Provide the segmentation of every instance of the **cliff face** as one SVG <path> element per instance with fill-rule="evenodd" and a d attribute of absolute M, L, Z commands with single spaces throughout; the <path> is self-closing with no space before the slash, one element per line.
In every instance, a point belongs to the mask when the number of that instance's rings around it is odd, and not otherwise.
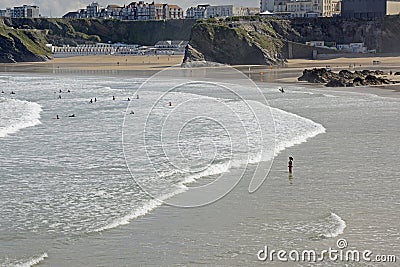
<path fill-rule="evenodd" d="M 338 44 L 345 44 L 362 42 L 370 50 L 375 50 L 379 53 L 400 53 L 400 26 L 400 16 L 392 16 L 379 19 L 350 19 L 332 18 L 294 19 L 289 20 L 281 19 L 272 19 L 252 18 L 248 20 L 240 20 L 233 22 L 229 20 L 218 20 L 212 19 L 199 21 L 193 28 L 190 41 L 184 62 L 189 62 L 205 60 L 228 64 L 277 64 L 288 58 L 312 58 L 313 50 L 318 50 L 318 54 L 332 54 L 339 53 L 329 49 L 315 48 L 304 45 L 308 41 L 319 41 L 334 42 Z"/>
<path fill-rule="evenodd" d="M 341 43 L 364 42 L 368 49 L 383 53 L 400 53 L 400 16 L 392 16 L 379 19 L 368 20 L 331 18 L 297 19 L 288 20 L 282 19 L 267 19 L 255 17 L 250 17 L 246 19 L 230 18 L 219 20 L 213 19 L 196 21 L 192 20 L 144 21 L 95 20 L 87 19 L 20 19 L 0 18 L 0 62 L 42 61 L 52 56 L 44 44 L 49 43 L 57 45 L 72 45 L 101 42 L 122 42 L 130 44 L 152 45 L 161 40 L 191 40 L 186 50 L 185 62 L 204 61 L 210 61 L 228 64 L 279 64 L 288 58 L 311 58 L 315 48 L 303 45 L 306 41 L 317 40 Z M 335 53 L 330 50 L 317 49 L 319 53 Z"/>
<path fill-rule="evenodd" d="M 50 58 L 51 54 L 49 50 L 45 47 L 46 41 L 44 35 L 41 31 L 37 31 L 17 30 L 10 28 L 6 26 L 0 22 L 0 62 L 7 63 L 21 62 L 34 61 L 44 61 Z"/>
<path fill-rule="evenodd" d="M 231 23 L 219 21 L 209 20 L 207 21 L 200 21 L 193 27 L 189 46 L 187 47 L 184 62 L 186 63 L 204 60 L 227 64 L 257 64 L 261 65 L 268 64 L 277 64 L 282 62 L 283 58 L 280 51 L 283 46 L 283 42 L 276 38 L 276 34 L 269 25 L 257 22 L 237 23 Z"/>
<path fill-rule="evenodd" d="M 40 61 L 45 60 L 51 56 L 50 51 L 45 46 L 48 42 L 56 45 L 68 45 L 75 46 L 78 44 L 83 44 L 101 42 L 122 42 L 130 44 L 152 45 L 161 40 L 189 40 L 191 29 L 196 21 L 190 20 L 148 21 L 131 21 L 75 19 L 22 19 L 0 18 L 0 62 L 17 62 Z"/>

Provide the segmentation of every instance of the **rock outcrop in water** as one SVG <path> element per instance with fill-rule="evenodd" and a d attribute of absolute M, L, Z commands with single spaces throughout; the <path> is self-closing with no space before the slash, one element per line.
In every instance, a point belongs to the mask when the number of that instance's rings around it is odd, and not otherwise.
<path fill-rule="evenodd" d="M 366 70 L 360 71 L 356 71 L 352 72 L 347 70 L 342 70 L 337 73 L 329 70 L 325 68 L 316 68 L 309 70 L 305 69 L 302 76 L 297 79 L 300 81 L 305 81 L 311 83 L 317 83 L 324 84 L 328 87 L 349 87 L 360 86 L 381 85 L 396 84 L 397 82 L 388 79 L 380 76 L 386 74 L 382 71 L 378 70 L 374 71 Z"/>

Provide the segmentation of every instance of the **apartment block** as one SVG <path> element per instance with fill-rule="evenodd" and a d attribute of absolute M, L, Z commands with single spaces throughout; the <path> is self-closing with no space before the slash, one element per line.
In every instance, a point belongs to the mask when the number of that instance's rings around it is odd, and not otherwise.
<path fill-rule="evenodd" d="M 0 10 L 0 16 L 3 17 L 22 18 L 39 18 L 40 16 L 40 11 L 38 6 L 24 5 L 22 6 L 18 6 L 13 8 L 9 8 L 2 10 Z"/>

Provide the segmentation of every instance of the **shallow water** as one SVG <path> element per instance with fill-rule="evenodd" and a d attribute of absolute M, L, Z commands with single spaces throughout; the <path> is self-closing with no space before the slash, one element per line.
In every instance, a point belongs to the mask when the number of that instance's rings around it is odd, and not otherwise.
<path fill-rule="evenodd" d="M 398 100 L 367 95 L 290 87 L 283 96 L 274 84 L 261 84 L 261 88 L 273 109 L 266 108 L 257 94 L 238 83 L 233 85 L 246 102 L 212 86 L 194 85 L 165 94 L 164 87 L 172 87 L 163 79 L 140 89 L 140 99 L 136 99 L 137 90 L 144 79 L 128 77 L 52 76 L 32 75 L 1 76 L 6 93 L 14 89 L 16 95 L 3 95 L 2 102 L 40 107 L 40 121 L 0 138 L 1 190 L 0 248 L 3 265 L 34 264 L 40 261 L 44 266 L 198 265 L 257 265 L 257 251 L 268 245 L 276 249 L 298 249 L 335 247 L 337 238 L 346 238 L 351 246 L 383 253 L 400 255 L 398 213 L 400 188 L 393 160 L 398 153 L 400 119 Z M 211 184 L 222 172 L 227 177 L 226 184 L 244 171 L 243 179 L 233 191 L 215 203 L 198 208 L 185 209 L 164 205 L 150 196 L 176 204 L 203 202 L 202 196 L 190 189 L 199 184 Z M 249 194 L 248 186 L 260 159 L 273 168 L 257 193 Z M 292 178 L 286 172 L 286 160 L 289 155 L 294 155 L 295 172 Z M 220 123 L 207 119 L 216 114 Z M 169 119 L 171 127 L 160 127 Z M 88 100 L 96 98 L 97 102 L 90 104 Z M 192 123 L 178 124 L 196 118 Z M 270 157 L 277 154 L 273 164 Z M 249 165 L 243 170 L 243 162 Z M 320 265 L 335 264 L 324 262 Z"/>

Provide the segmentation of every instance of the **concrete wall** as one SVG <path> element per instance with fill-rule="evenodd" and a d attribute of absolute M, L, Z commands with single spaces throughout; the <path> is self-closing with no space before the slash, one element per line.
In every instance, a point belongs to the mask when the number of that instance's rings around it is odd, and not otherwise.
<path fill-rule="evenodd" d="M 386 14 L 386 0 L 342 0 L 342 17 L 347 18 L 365 18 L 384 17 Z"/>
<path fill-rule="evenodd" d="M 284 44 L 282 51 L 283 56 L 288 59 L 315 59 L 316 55 L 323 54 L 335 54 L 339 53 L 335 50 L 334 50 L 306 45 L 304 44 L 287 41 Z"/>

